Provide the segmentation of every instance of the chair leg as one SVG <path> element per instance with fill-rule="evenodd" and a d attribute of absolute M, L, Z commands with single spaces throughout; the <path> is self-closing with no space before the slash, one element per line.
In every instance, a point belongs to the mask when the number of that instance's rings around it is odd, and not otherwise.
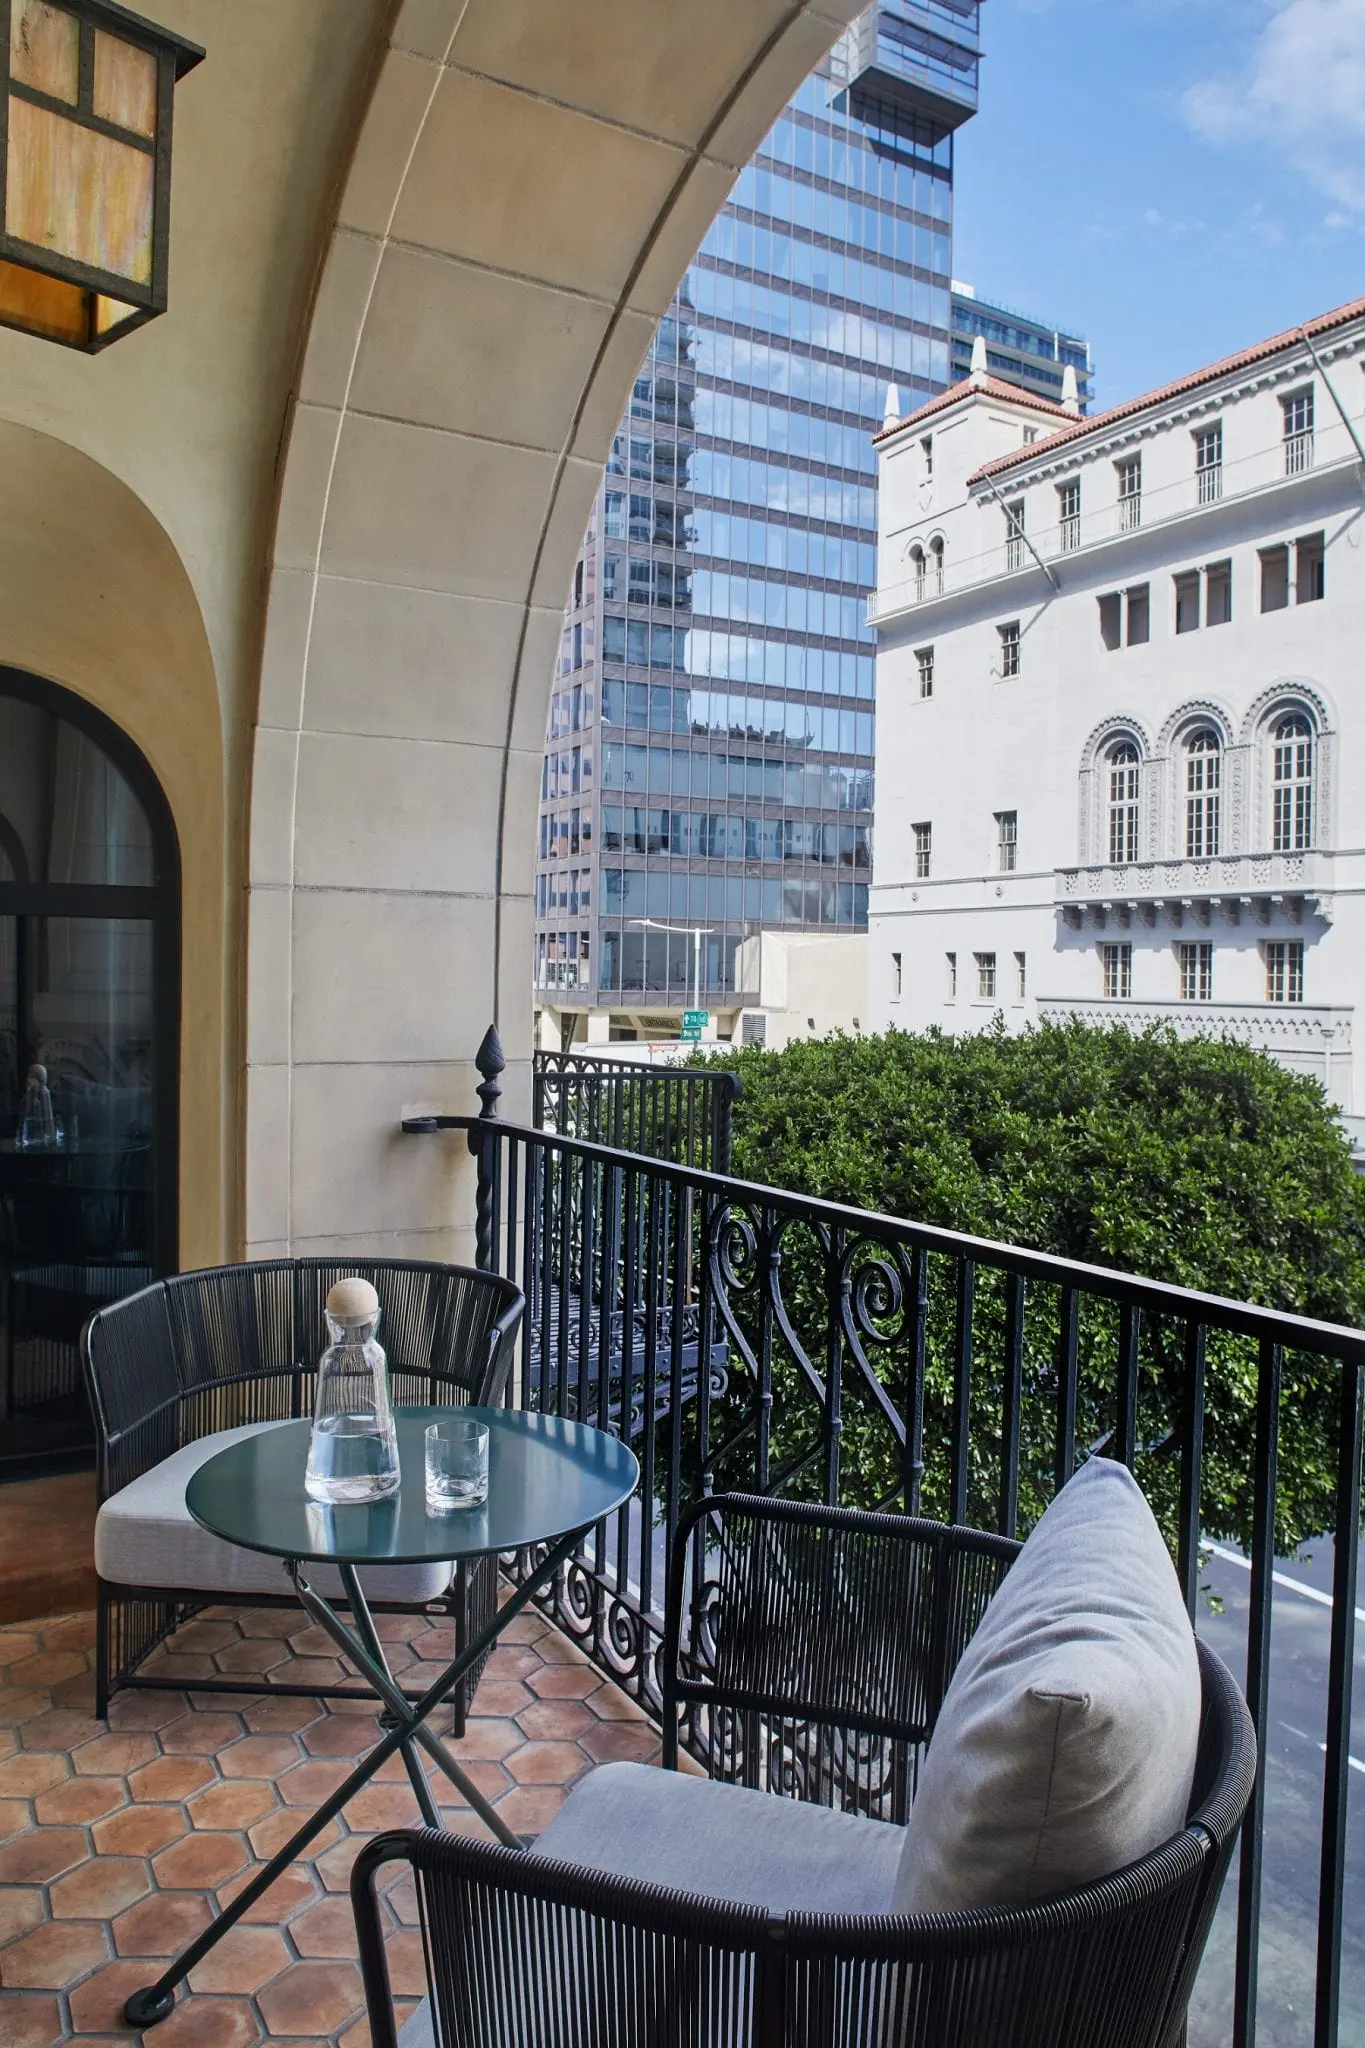
<path fill-rule="evenodd" d="M 97 1582 L 95 1685 L 94 1712 L 97 1719 L 107 1722 L 110 1696 L 110 1649 L 109 1598 L 102 1581 Z"/>
<path fill-rule="evenodd" d="M 469 1572 L 462 1561 L 457 1566 L 453 1590 L 455 1654 L 461 1656 L 469 1641 Z M 467 1700 L 469 1689 L 467 1681 L 462 1681 L 452 1695 L 453 1722 L 452 1735 L 455 1740 L 463 1739 L 467 1731 Z"/>

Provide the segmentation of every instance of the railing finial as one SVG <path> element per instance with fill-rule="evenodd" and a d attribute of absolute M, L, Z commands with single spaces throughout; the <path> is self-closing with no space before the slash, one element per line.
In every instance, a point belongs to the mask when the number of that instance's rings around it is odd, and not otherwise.
<path fill-rule="evenodd" d="M 499 1077 L 505 1069 L 506 1063 L 496 1026 L 490 1025 L 483 1038 L 475 1056 L 475 1066 L 482 1078 L 476 1092 L 481 1100 L 480 1119 L 487 1120 L 498 1116 L 497 1104 L 502 1092 Z"/>

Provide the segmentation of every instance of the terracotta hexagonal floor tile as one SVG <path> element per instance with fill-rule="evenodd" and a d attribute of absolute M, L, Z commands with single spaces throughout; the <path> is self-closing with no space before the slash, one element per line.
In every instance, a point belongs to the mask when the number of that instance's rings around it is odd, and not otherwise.
<path fill-rule="evenodd" d="M 643 1717 L 640 1708 L 624 1693 L 612 1684 L 601 1684 L 597 1690 L 585 1696 L 584 1703 L 592 1714 L 600 1719 L 614 1721 L 641 1721 Z"/>
<path fill-rule="evenodd" d="M 83 1775 L 125 1775 L 152 1763 L 159 1753 L 155 1737 L 145 1732 L 104 1735 L 82 1744 L 72 1752 L 71 1761 L 76 1772 Z"/>
<path fill-rule="evenodd" d="M 37 1652 L 41 1647 L 38 1635 L 34 1632 L 10 1627 L 0 1631 L 0 1668 L 5 1668 Z"/>
<path fill-rule="evenodd" d="M 19 1993 L 7 1994 L 0 1990 L 0 2038 L 4 2039 L 7 2048 L 52 2048 L 64 2039 L 65 2031 L 56 1997 Z"/>
<path fill-rule="evenodd" d="M 367 2017 L 355 2022 L 338 2037 L 338 2048 L 372 2048 L 372 2036 Z"/>
<path fill-rule="evenodd" d="M 53 1884 L 49 1894 L 51 1912 L 58 1919 L 106 1919 L 123 1910 L 151 1890 L 150 1872 L 142 1858 L 124 1857 L 93 1857 Z"/>
<path fill-rule="evenodd" d="M 426 1995 L 427 1983 L 421 1936 L 418 1930 L 400 1930 L 389 1933 L 384 1942 L 391 1986 L 395 1996 L 408 1995 L 419 1997 Z"/>
<path fill-rule="evenodd" d="M 170 1685 L 191 1685 L 197 1681 L 214 1678 L 217 1669 L 212 1657 L 205 1655 L 178 1654 L 171 1652 L 159 1652 L 143 1666 L 143 1674 L 156 1677 L 159 1683 Z"/>
<path fill-rule="evenodd" d="M 38 1924 L 44 1916 L 42 1891 L 13 1885 L 0 1888 L 0 1946 Z M 0 1984 L 4 1981 L 0 1966 Z"/>
<path fill-rule="evenodd" d="M 587 1769 L 587 1759 L 575 1744 L 564 1742 L 529 1743 L 505 1759 L 505 1768 L 518 1784 L 569 1785 Z"/>
<path fill-rule="evenodd" d="M 267 1890 L 244 1914 L 244 1923 L 279 1925 L 291 1921 L 291 1916 L 319 1896 L 319 1886 L 310 1864 L 292 1864 L 274 1880 Z M 240 1873 L 217 1892 L 219 1905 L 227 1905 L 256 1873 L 254 1869 Z"/>
<path fill-rule="evenodd" d="M 49 1752 L 19 1750 L 0 1763 L 0 1796 L 30 1798 L 47 1790 L 68 1776 L 66 1757 Z"/>
<path fill-rule="evenodd" d="M 214 1782 L 188 1802 L 186 1811 L 193 1826 L 197 1828 L 244 1829 L 275 1809 L 277 1803 L 274 1787 L 263 1779 L 240 1779 Z"/>
<path fill-rule="evenodd" d="M 0 1848 L 0 1883 L 44 1882 L 85 1859 L 87 1851 L 85 1837 L 80 1829 L 68 1827 L 54 1827 L 36 1830 L 20 1835 Z"/>
<path fill-rule="evenodd" d="M 35 1817 L 40 1824 L 68 1823 L 87 1824 L 111 1813 L 126 1803 L 127 1795 L 121 1778 L 67 1778 L 40 1795 L 34 1802 Z"/>
<path fill-rule="evenodd" d="M 177 1652 L 193 1654 L 213 1654 L 239 1638 L 235 1623 L 224 1620 L 213 1621 L 200 1617 L 181 1626 L 170 1640 Z"/>
<path fill-rule="evenodd" d="M 108 1722 L 111 1731 L 157 1731 L 171 1724 L 185 1714 L 185 1694 L 177 1690 L 155 1691 L 130 1690 L 116 1696 L 110 1703 Z"/>
<path fill-rule="evenodd" d="M 182 1801 L 213 1780 L 216 1774 L 211 1763 L 198 1755 L 160 1756 L 129 1775 L 129 1789 L 135 1801 L 148 1803 Z"/>
<path fill-rule="evenodd" d="M 263 1677 L 274 1667 L 289 1657 L 288 1647 L 275 1637 L 238 1639 L 214 1654 L 213 1667 L 220 1674 L 249 1679 Z"/>
<path fill-rule="evenodd" d="M 345 1812 L 348 1825 L 368 1832 L 421 1825 L 421 1818 L 415 1795 L 408 1784 L 370 1784 L 360 1791 L 347 1805 Z"/>
<path fill-rule="evenodd" d="M 108 1945 L 103 1927 L 90 1922 L 51 1921 L 40 1925 L 5 1948 L 3 1964 L 4 1982 L 7 1987 L 22 1989 L 61 1989 L 82 1979 L 108 1957 Z"/>
<path fill-rule="evenodd" d="M 514 1721 L 507 1717 L 481 1717 L 468 1720 L 465 1736 L 449 1741 L 452 1754 L 462 1762 L 469 1760 L 484 1760 L 499 1761 L 521 1746 L 526 1738 Z"/>
<path fill-rule="evenodd" d="M 181 1807 L 169 1805 L 133 1805 L 124 1808 L 92 1826 L 92 1837 L 97 1852 L 102 1855 L 151 1856 L 183 1836 L 188 1829 Z"/>
<path fill-rule="evenodd" d="M 241 1836 L 224 1833 L 191 1833 L 170 1846 L 153 1859 L 152 1868 L 158 1885 L 170 1889 L 215 1889 L 243 1868 L 249 1859 L 249 1852 Z"/>
<path fill-rule="evenodd" d="M 349 1899 L 341 1895 L 321 1899 L 296 1916 L 290 1924 L 290 1934 L 301 1956 L 307 1958 L 356 1957 L 357 1947 L 354 1918 Z"/>
<path fill-rule="evenodd" d="M 254 1854 L 263 1860 L 271 1858 L 282 1850 L 308 1817 L 306 1811 L 298 1808 L 283 1808 L 267 1816 L 247 1831 Z M 303 1852 L 310 1856 L 337 1839 L 340 1832 L 339 1824 L 334 1819 L 324 1827 Z"/>
<path fill-rule="evenodd" d="M 205 1896 L 190 1892 L 154 1892 L 116 1917 L 110 1926 L 116 1952 L 125 1956 L 170 1956 L 176 1954 L 208 1925 L 211 1917 L 211 1904 Z"/>
<path fill-rule="evenodd" d="M 564 1700 L 536 1700 L 516 1713 L 515 1721 L 525 1739 L 533 1741 L 572 1740 L 596 1723 L 589 1709 L 580 1701 Z"/>
<path fill-rule="evenodd" d="M 233 1617 L 240 1634 L 245 1637 L 285 1639 L 300 1627 L 300 1617 L 297 1605 L 291 1602 L 288 1607 L 233 1610 Z"/>
<path fill-rule="evenodd" d="M 263 2019 L 273 2035 L 326 2035 L 336 2032 L 361 2007 L 363 2000 L 359 1972 L 352 1963 L 341 1961 L 296 1962 L 262 1990 L 257 2000 Z"/>
<path fill-rule="evenodd" d="M 528 1678 L 542 1667 L 543 1661 L 533 1647 L 521 1645 L 494 1648 L 485 1666 L 484 1676 L 495 1680 Z"/>
<path fill-rule="evenodd" d="M 301 1754 L 295 1738 L 288 1734 L 261 1734 L 246 1736 L 226 1747 L 218 1755 L 218 1766 L 224 1778 L 264 1778 L 278 1775 L 300 1760 Z"/>
<path fill-rule="evenodd" d="M 246 1707 L 242 1717 L 248 1731 L 254 1733 L 276 1732 L 297 1733 L 316 1720 L 322 1711 L 319 1701 L 286 1696 L 259 1700 Z"/>
<path fill-rule="evenodd" d="M 239 1925 L 230 1929 L 190 1975 L 191 1991 L 252 1994 L 278 1974 L 290 1960 L 283 1938 L 275 1927 Z"/>
<path fill-rule="evenodd" d="M 30 1826 L 31 1820 L 28 1802 L 16 1799 L 0 1800 L 0 1841 L 7 1840 Z"/>
<path fill-rule="evenodd" d="M 156 1976 L 156 1968 L 146 1960 L 120 1960 L 105 1966 L 71 1992 L 68 2000 L 72 2027 L 77 2034 L 121 2033 L 128 2038 L 122 2007 L 132 1992 L 149 1984 Z"/>
<path fill-rule="evenodd" d="M 562 1805 L 568 1793 L 559 1786 L 534 1785 L 517 1787 L 498 1803 L 498 1811 L 505 1824 L 522 1837 L 533 1838 L 539 1835 Z"/>
<path fill-rule="evenodd" d="M 410 1646 L 415 1658 L 435 1660 L 441 1663 L 449 1663 L 455 1655 L 455 1633 L 453 1622 L 424 1629 L 412 1638 Z"/>
<path fill-rule="evenodd" d="M 659 1758 L 661 1747 L 657 1732 L 647 1724 L 626 1722 L 616 1723 L 602 1722 L 581 1737 L 581 1746 L 596 1762 L 619 1761 L 652 1762 Z"/>
<path fill-rule="evenodd" d="M 160 1731 L 161 1748 L 168 1754 L 191 1754 L 214 1755 L 223 1747 L 239 1738 L 243 1731 L 241 1721 L 237 1713 L 191 1711 L 178 1717 Z"/>
<path fill-rule="evenodd" d="M 158 2048 L 253 2048 L 260 2039 L 260 2028 L 248 2002 L 243 1998 L 193 1996 L 187 1997 L 182 1993 L 172 2014 L 157 2027 L 154 2038 Z"/>
<path fill-rule="evenodd" d="M 17 1689 L 0 1691 L 0 1728 L 19 1728 L 26 1721 L 47 1709 L 52 1704 L 52 1695 L 44 1688 Z"/>
<path fill-rule="evenodd" d="M 321 1627 L 314 1623 L 310 1623 L 292 1632 L 287 1639 L 290 1649 L 296 1658 L 306 1658 L 314 1656 L 329 1656 L 334 1654 L 334 1646 L 331 1639 Z"/>
<path fill-rule="evenodd" d="M 89 1714 L 70 1708 L 54 1708 L 30 1718 L 22 1728 L 22 1740 L 25 1748 L 55 1750 L 65 1752 L 103 1733 L 102 1725 Z"/>
<path fill-rule="evenodd" d="M 329 1688 L 344 1683 L 350 1675 L 337 1658 L 299 1658 L 289 1662 L 286 1668 L 289 1682 Z M 285 1671 L 277 1670 L 275 1676 L 281 1679 L 285 1676 Z"/>
<path fill-rule="evenodd" d="M 277 1778 L 276 1787 L 279 1797 L 289 1805 L 315 1808 L 342 1784 L 354 1766 L 350 1758 L 335 1759 L 311 1759 L 293 1766 Z"/>
<path fill-rule="evenodd" d="M 377 1721 L 372 1711 L 367 1715 L 356 1713 L 330 1713 L 302 1731 L 300 1739 L 308 1753 L 315 1757 L 357 1759 L 373 1746 L 378 1734 Z"/>
<path fill-rule="evenodd" d="M 491 1716 L 514 1716 L 533 1701 L 533 1695 L 521 1680 L 491 1680 L 485 1677 L 476 1691 L 474 1706 L 479 1714 Z"/>
<path fill-rule="evenodd" d="M 543 1698 L 585 1699 L 602 1687 L 602 1679 L 587 1666 L 574 1665 L 541 1665 L 528 1675 L 527 1682 L 536 1695 Z"/>
<path fill-rule="evenodd" d="M 315 1871 L 329 1893 L 346 1891 L 349 1885 L 351 1868 L 357 1855 L 370 1837 L 358 1832 L 346 1836 L 327 1849 L 315 1859 Z"/>

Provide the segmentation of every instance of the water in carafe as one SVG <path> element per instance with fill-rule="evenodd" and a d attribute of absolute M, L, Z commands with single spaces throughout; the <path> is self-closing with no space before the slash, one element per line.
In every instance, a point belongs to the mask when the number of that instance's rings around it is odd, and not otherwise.
<path fill-rule="evenodd" d="M 319 1363 L 316 1403 L 305 1478 L 305 1491 L 312 1500 L 339 1505 L 374 1501 L 397 1491 L 400 1476 L 386 1356 L 374 1337 L 380 1314 L 378 1297 L 370 1282 L 356 1278 L 336 1282 L 328 1294 L 325 1313 L 330 1342 Z"/>
<path fill-rule="evenodd" d="M 18 1132 L 18 1143 L 21 1148 L 41 1148 L 55 1146 L 57 1132 L 46 1066 L 37 1062 L 29 1068 Z"/>

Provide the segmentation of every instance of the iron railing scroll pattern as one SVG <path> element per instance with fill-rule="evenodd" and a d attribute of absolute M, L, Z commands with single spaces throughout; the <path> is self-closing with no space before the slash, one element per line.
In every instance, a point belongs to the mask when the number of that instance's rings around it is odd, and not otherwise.
<path fill-rule="evenodd" d="M 545 1598 L 556 1622 L 649 1713 L 660 1713 L 665 1559 L 683 1513 L 710 1493 L 740 1491 L 911 1513 L 1020 1538 L 1086 1455 L 1114 1455 L 1136 1472 L 1166 1532 L 1191 1617 L 1200 1616 L 1206 1536 L 1235 1535 L 1250 1564 L 1245 1690 L 1260 1733 L 1268 1716 L 1275 1556 L 1312 1532 L 1335 1542 L 1317 1901 L 1303 1900 L 1295 1939 L 1315 1957 L 1293 2039 L 1336 2048 L 1340 2008 L 1361 1446 L 1365 1412 L 1365 1333 L 769 1187 L 536 1123 L 519 1126 L 490 1115 L 417 1120 L 408 1129 L 464 1129 L 479 1164 L 480 1257 L 522 1287 L 529 1302 L 510 1399 L 628 1435 L 642 1460 L 641 1494 L 582 1545 Z M 1254 1796 L 1237 1888 L 1234 1987 L 1221 2039 L 1252 2048 L 1257 2036 L 1265 1804 L 1263 1780 Z M 691 1569 L 689 1656 L 706 1661 L 708 1607 L 718 1596 L 717 1565 L 698 1548 Z M 1312 1500 L 1280 1481 L 1326 1441 L 1331 1452 Z M 718 1731 L 684 1725 L 683 1739 L 703 1760 Z M 851 1758 L 850 1799 L 867 1802 L 866 1759 Z M 1249 1462 L 1228 1454 L 1231 1442 L 1255 1444 Z M 784 1788 L 801 1780 L 786 1754 Z"/>

